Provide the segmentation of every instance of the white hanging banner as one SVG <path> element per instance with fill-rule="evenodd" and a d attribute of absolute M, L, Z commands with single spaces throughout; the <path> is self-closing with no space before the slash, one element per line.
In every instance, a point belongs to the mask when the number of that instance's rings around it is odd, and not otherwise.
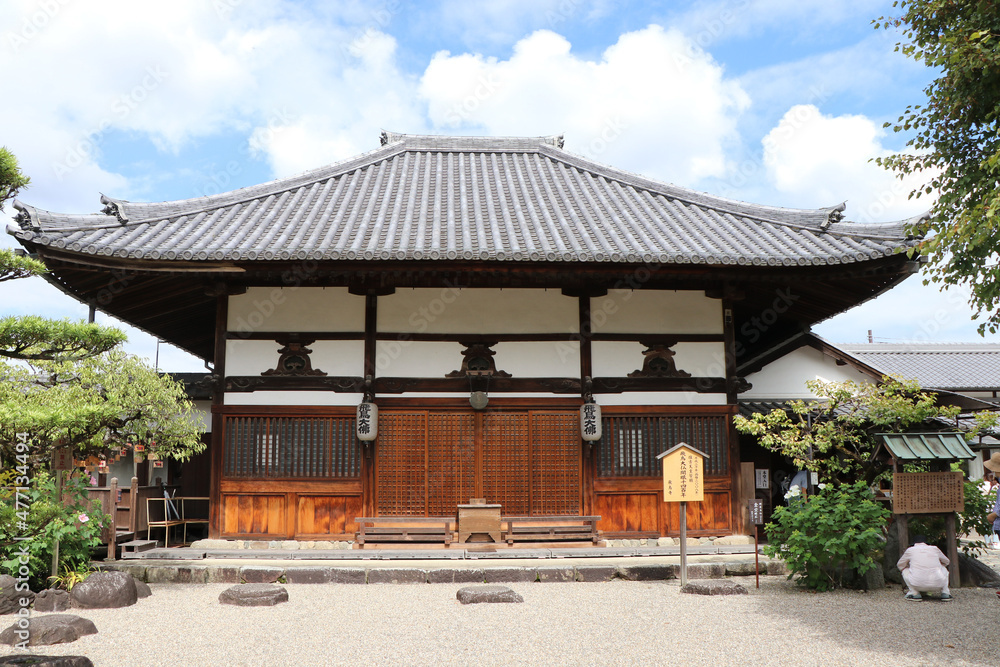
<path fill-rule="evenodd" d="M 591 442 L 601 440 L 602 434 L 601 407 L 595 403 L 584 403 L 580 409 L 580 424 L 581 436 L 584 441 Z"/>
<path fill-rule="evenodd" d="M 378 432 L 378 408 L 376 404 L 368 402 L 362 402 L 357 406 L 356 423 L 357 438 L 362 441 L 366 442 L 373 441 L 377 438 Z"/>

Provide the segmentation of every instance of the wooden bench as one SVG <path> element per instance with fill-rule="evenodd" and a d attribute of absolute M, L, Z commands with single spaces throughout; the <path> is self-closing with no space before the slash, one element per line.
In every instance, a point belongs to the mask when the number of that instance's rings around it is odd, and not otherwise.
<path fill-rule="evenodd" d="M 504 516 L 501 520 L 505 540 L 509 546 L 516 542 L 579 541 L 589 541 L 596 545 L 601 540 L 596 526 L 601 516 L 550 515 L 548 516 Z"/>
<path fill-rule="evenodd" d="M 356 533 L 356 542 L 359 548 L 364 548 L 365 543 L 435 543 L 439 542 L 448 547 L 454 539 L 454 530 L 456 521 L 454 517 L 428 517 L 382 516 L 380 517 L 358 517 L 354 519 L 360 528 Z"/>
<path fill-rule="evenodd" d="M 187 542 L 186 534 L 188 525 L 201 524 L 208 525 L 209 521 L 208 511 L 209 507 L 209 497 L 180 497 L 168 498 L 160 497 L 147 498 L 147 510 L 146 514 L 147 522 L 146 539 L 149 540 L 150 529 L 154 527 L 163 527 L 165 531 L 164 547 L 169 547 L 169 536 L 170 528 L 174 526 L 183 526 L 183 535 L 182 544 Z"/>

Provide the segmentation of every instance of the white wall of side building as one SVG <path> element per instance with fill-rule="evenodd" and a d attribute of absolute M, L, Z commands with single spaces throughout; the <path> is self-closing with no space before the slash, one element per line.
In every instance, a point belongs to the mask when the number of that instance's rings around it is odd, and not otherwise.
<path fill-rule="evenodd" d="M 852 380 L 858 382 L 872 382 L 870 377 L 848 365 L 837 365 L 835 360 L 812 347 L 804 346 L 774 361 L 758 372 L 750 375 L 746 378 L 752 385 L 752 389 L 739 395 L 741 399 L 776 399 L 791 398 L 808 399 L 816 397 L 808 390 L 805 383 L 810 380 L 821 380 L 833 382 Z"/>

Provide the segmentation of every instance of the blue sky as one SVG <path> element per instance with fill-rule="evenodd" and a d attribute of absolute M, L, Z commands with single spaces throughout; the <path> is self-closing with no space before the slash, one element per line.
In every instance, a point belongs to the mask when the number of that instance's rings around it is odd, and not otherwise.
<path fill-rule="evenodd" d="M 721 0 L 717 2 L 610 2 L 606 0 L 524 0 L 409 2 L 297 2 L 274 0 L 185 0 L 137 2 L 121 0 L 6 0 L 0 8 L 0 60 L 12 83 L 6 104 L 0 106 L 0 142 L 16 154 L 33 183 L 19 198 L 41 208 L 65 212 L 99 211 L 99 193 L 136 201 L 170 200 L 201 196 L 283 177 L 375 149 L 380 130 L 452 134 L 565 134 L 566 149 L 647 176 L 738 199 L 781 206 L 816 208 L 846 201 L 848 220 L 896 220 L 918 214 L 929 204 L 906 198 L 916 179 L 901 184 L 869 162 L 871 158 L 904 148 L 905 138 L 881 130 L 909 104 L 919 103 L 933 73 L 893 52 L 897 34 L 873 29 L 871 19 L 894 12 L 890 2 L 859 0 Z M 861 342 L 871 328 L 877 341 L 980 341 L 963 293 L 941 293 L 913 278 L 888 294 L 817 326 L 815 331 L 835 342 Z M 38 279 L 0 285 L 0 314 L 38 312 L 56 317 L 84 317 L 87 309 Z M 160 366 L 172 370 L 200 370 L 201 362 L 161 345 Z M 157 344 L 148 335 L 130 329 L 130 350 L 153 358 Z"/>

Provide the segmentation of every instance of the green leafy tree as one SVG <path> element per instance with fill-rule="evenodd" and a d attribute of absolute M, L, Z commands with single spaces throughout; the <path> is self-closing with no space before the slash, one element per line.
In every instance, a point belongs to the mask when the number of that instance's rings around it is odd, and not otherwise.
<path fill-rule="evenodd" d="M 996 223 L 1000 204 L 1000 12 L 1000 4 L 982 0 L 900 0 L 892 4 L 902 12 L 899 16 L 881 17 L 873 22 L 876 28 L 899 29 L 903 37 L 895 49 L 939 73 L 925 89 L 926 101 L 908 106 L 896 122 L 885 124 L 896 132 L 910 133 L 908 151 L 875 160 L 901 177 L 921 173 L 926 179 L 922 187 L 910 194 L 911 198 L 937 194 L 928 218 L 913 225 L 912 232 L 926 237 L 914 249 L 929 258 L 929 280 L 948 286 L 966 286 L 970 289 L 973 308 L 988 317 L 978 330 L 996 332 L 1000 326 L 1000 265 L 997 253 L 1000 248 L 1000 226 Z"/>
<path fill-rule="evenodd" d="M 810 381 L 806 385 L 818 399 L 810 401 L 791 401 L 787 410 L 774 410 L 767 414 L 755 414 L 748 418 L 738 415 L 734 418 L 737 431 L 756 436 L 763 446 L 792 460 L 798 468 L 819 472 L 825 480 L 844 482 L 863 480 L 870 484 L 887 469 L 886 465 L 872 459 L 876 444 L 874 433 L 903 431 L 932 418 L 955 418 L 959 408 L 937 406 L 934 393 L 922 391 L 917 382 L 886 376 L 880 384 L 867 383 Z"/>

